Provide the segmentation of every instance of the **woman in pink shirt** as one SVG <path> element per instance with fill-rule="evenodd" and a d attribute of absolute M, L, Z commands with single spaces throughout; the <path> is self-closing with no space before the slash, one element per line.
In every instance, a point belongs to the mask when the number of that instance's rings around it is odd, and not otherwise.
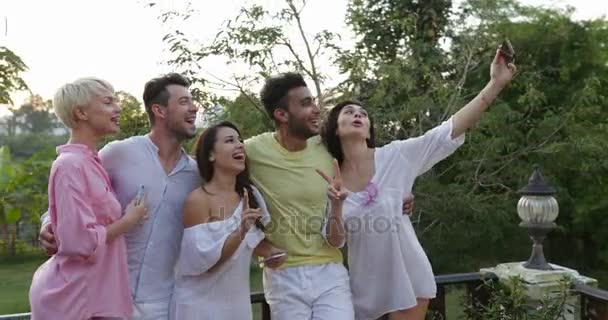
<path fill-rule="evenodd" d="M 41 266 L 34 275 L 29 295 L 33 320 L 54 320 L 119 319 L 131 317 L 132 303 L 128 281 L 126 247 L 123 235 L 147 217 L 144 199 L 132 201 L 127 207 L 123 217 L 121 207 L 113 192 L 109 178 L 98 157 L 96 145 L 105 136 L 119 132 L 119 109 L 112 86 L 105 81 L 93 78 L 84 78 L 62 86 L 55 95 L 53 103 L 56 115 L 71 130 L 71 137 L 68 143 L 57 148 L 58 156 L 51 168 L 48 191 L 51 226 L 56 238 L 58 249 L 57 253 Z"/>

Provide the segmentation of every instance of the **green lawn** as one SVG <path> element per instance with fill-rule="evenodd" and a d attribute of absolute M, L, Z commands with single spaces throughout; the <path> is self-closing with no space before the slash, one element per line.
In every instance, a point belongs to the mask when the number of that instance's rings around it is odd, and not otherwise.
<path fill-rule="evenodd" d="M 35 271 L 47 258 L 43 256 L 34 256 L 21 259 L 18 261 L 4 261 L 0 263 L 0 314 L 11 314 L 16 313 L 29 312 L 28 293 L 31 282 L 32 276 Z"/>

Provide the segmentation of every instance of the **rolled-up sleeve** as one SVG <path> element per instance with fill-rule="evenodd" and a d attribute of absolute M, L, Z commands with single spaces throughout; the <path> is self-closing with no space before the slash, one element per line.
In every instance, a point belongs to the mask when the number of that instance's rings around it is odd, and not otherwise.
<path fill-rule="evenodd" d="M 86 193 L 87 188 L 83 176 L 77 167 L 70 170 L 67 168 L 61 168 L 55 173 L 54 180 L 54 193 L 57 216 L 57 221 L 55 233 L 58 243 L 58 255 L 71 256 L 79 256 L 84 258 L 88 261 L 94 263 L 98 254 L 104 250 L 106 246 L 106 228 L 97 222 L 93 211 Z"/>

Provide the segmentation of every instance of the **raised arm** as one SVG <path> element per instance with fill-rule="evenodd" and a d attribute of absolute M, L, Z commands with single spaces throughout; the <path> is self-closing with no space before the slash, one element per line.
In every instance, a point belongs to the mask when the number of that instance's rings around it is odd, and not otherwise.
<path fill-rule="evenodd" d="M 343 246 L 345 242 L 346 236 L 342 211 L 343 202 L 349 194 L 342 186 L 342 180 L 338 161 L 334 158 L 334 169 L 335 177 L 332 179 L 323 172 L 319 170 L 316 170 L 319 175 L 328 183 L 328 208 L 326 216 L 326 224 L 323 234 L 328 244 L 332 247 L 338 248 Z"/>
<path fill-rule="evenodd" d="M 390 147 L 396 149 L 406 161 L 408 170 L 412 170 L 418 176 L 424 173 L 437 163 L 450 155 L 460 146 L 464 143 L 465 132 L 479 121 L 482 114 L 511 80 L 516 71 L 515 65 L 511 64 L 507 65 L 501 53 L 497 51 L 490 69 L 491 78 L 487 85 L 482 89 L 476 97 L 458 111 L 448 120 L 426 132 L 422 135 L 405 140 L 399 140 L 391 142 Z M 402 173 L 407 171 L 399 171 Z"/>
<path fill-rule="evenodd" d="M 451 136 L 453 138 L 459 137 L 478 122 L 483 112 L 487 110 L 488 106 L 492 103 L 504 88 L 512 79 L 516 71 L 516 66 L 512 63 L 506 64 L 505 60 L 498 49 L 491 65 L 490 74 L 491 79 L 485 87 L 481 90 L 477 96 L 457 112 L 453 116 L 453 124 Z"/>
<path fill-rule="evenodd" d="M 240 223 L 238 228 L 232 232 L 225 242 L 222 249 L 220 258 L 210 271 L 220 266 L 232 257 L 249 231 L 254 225 L 256 220 L 260 219 L 262 216 L 259 208 L 257 209 L 251 209 L 249 206 L 249 195 L 246 189 L 245 189 Z"/>

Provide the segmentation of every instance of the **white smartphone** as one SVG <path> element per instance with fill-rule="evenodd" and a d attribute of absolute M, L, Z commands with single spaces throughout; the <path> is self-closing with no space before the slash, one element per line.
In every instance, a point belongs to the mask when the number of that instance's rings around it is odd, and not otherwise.
<path fill-rule="evenodd" d="M 136 205 L 139 205 L 142 199 L 143 199 L 144 193 L 144 186 L 142 185 L 140 185 L 137 191 L 135 201 Z"/>
<path fill-rule="evenodd" d="M 279 254 L 272 255 L 264 259 L 263 261 L 266 262 L 286 256 L 288 254 L 285 252 L 281 252 L 283 253 L 277 253 Z"/>

